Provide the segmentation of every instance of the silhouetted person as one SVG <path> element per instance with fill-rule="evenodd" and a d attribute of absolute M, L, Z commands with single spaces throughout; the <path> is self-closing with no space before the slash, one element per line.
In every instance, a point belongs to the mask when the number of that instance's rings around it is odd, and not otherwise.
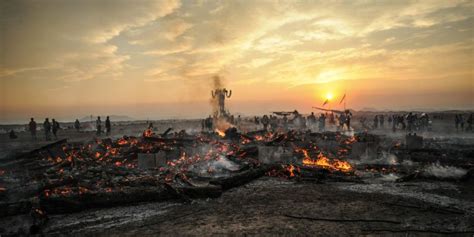
<path fill-rule="evenodd" d="M 45 137 L 46 141 L 52 140 L 51 139 L 51 123 L 50 123 L 48 118 L 46 118 L 43 124 L 44 134 L 45 132 Z"/>
<path fill-rule="evenodd" d="M 52 119 L 52 131 L 55 138 L 56 140 L 57 138 L 57 133 L 60 128 L 60 126 L 58 122 L 54 119 Z"/>
<path fill-rule="evenodd" d="M 106 135 L 108 136 L 110 134 L 111 130 L 111 124 L 109 116 L 107 116 L 106 119 L 105 123 L 106 131 Z"/>
<path fill-rule="evenodd" d="M 321 113 L 320 117 L 319 118 L 319 131 L 321 132 L 325 130 L 326 117 L 324 113 Z"/>
<path fill-rule="evenodd" d="M 35 121 L 34 122 L 34 118 L 31 118 L 30 122 L 29 123 L 29 129 L 31 136 L 32 139 L 35 140 L 37 139 L 36 134 L 37 125 Z"/>
<path fill-rule="evenodd" d="M 99 136 L 100 136 L 102 132 L 102 126 L 100 116 L 98 116 L 96 122 L 96 130 L 97 128 L 96 135 Z"/>
<path fill-rule="evenodd" d="M 10 139 L 14 139 L 18 138 L 18 137 L 14 131 L 13 128 L 9 133 L 9 137 Z"/>
<path fill-rule="evenodd" d="M 455 114 L 455 127 L 457 132 L 459 128 L 459 123 L 460 123 L 459 119 L 459 115 L 457 114 Z"/>
<path fill-rule="evenodd" d="M 381 115 L 379 115 L 379 120 L 381 129 L 382 128 L 384 128 L 385 118 L 383 114 Z"/>
<path fill-rule="evenodd" d="M 78 119 L 77 118 L 74 124 L 74 127 L 78 133 L 80 130 L 80 123 Z"/>
<path fill-rule="evenodd" d="M 467 120 L 467 126 L 466 131 L 472 131 L 473 127 L 472 129 L 472 125 L 474 121 L 473 114 L 471 113 Z"/>
<path fill-rule="evenodd" d="M 269 117 L 266 115 L 264 115 L 261 120 L 261 121 L 263 125 L 264 130 L 267 130 L 268 128 L 268 124 L 269 126 L 270 121 Z"/>
<path fill-rule="evenodd" d="M 378 121 L 379 123 L 378 115 L 375 115 L 373 122 L 373 128 L 376 129 L 378 128 Z"/>
<path fill-rule="evenodd" d="M 464 131 L 464 124 L 465 122 L 462 114 L 459 114 L 459 122 L 461 130 L 462 131 Z"/>

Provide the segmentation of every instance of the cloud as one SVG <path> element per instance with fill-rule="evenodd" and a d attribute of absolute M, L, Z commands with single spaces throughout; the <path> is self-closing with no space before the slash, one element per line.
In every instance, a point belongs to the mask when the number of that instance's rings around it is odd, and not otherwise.
<path fill-rule="evenodd" d="M 124 66 L 123 64 L 130 56 L 117 54 L 117 46 L 113 45 L 109 41 L 126 30 L 142 26 L 173 12 L 181 4 L 176 1 L 153 1 L 141 0 L 132 2 L 123 0 L 79 1 L 60 1 L 56 0 L 36 1 L 21 1 L 2 1 L 0 8 L 3 9 L 0 23 L 2 34 L 0 38 L 0 44 L 2 48 L 2 57 L 0 57 L 0 67 L 2 71 L 15 72 L 9 76 L 23 72 L 28 68 L 46 68 L 52 70 L 51 75 L 58 75 L 59 79 L 74 80 L 89 79 L 110 73 L 113 78 Z"/>

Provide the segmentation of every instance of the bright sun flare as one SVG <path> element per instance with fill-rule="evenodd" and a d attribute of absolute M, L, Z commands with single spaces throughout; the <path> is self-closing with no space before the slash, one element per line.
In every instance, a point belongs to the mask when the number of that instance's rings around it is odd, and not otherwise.
<path fill-rule="evenodd" d="M 328 92 L 325 97 L 327 100 L 331 100 L 333 98 L 333 94 L 330 92 Z"/>

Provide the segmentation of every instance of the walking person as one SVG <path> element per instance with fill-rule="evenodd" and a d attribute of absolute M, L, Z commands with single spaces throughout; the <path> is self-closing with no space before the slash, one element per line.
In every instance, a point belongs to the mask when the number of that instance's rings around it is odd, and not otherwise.
<path fill-rule="evenodd" d="M 60 126 L 58 122 L 54 119 L 52 119 L 52 131 L 55 138 L 57 141 L 57 133 L 60 128 Z"/>
<path fill-rule="evenodd" d="M 31 118 L 30 122 L 29 123 L 29 129 L 31 136 L 32 140 L 36 141 L 37 137 L 36 138 L 36 133 L 37 125 L 35 121 L 34 122 L 34 118 Z"/>
<path fill-rule="evenodd" d="M 80 123 L 78 119 L 77 118 L 74 124 L 74 127 L 78 133 L 80 130 Z"/>
<path fill-rule="evenodd" d="M 96 126 L 97 132 L 96 130 L 96 135 L 99 136 L 102 134 L 102 127 L 101 120 L 100 116 L 98 116 L 96 122 Z"/>
<path fill-rule="evenodd" d="M 51 123 L 49 122 L 49 118 L 46 118 L 43 124 L 44 134 L 45 132 L 45 137 L 46 141 L 50 141 L 51 139 Z"/>
<path fill-rule="evenodd" d="M 109 135 L 111 131 L 111 124 L 109 116 L 107 116 L 106 119 L 105 123 L 106 131 L 106 136 L 110 136 Z"/>

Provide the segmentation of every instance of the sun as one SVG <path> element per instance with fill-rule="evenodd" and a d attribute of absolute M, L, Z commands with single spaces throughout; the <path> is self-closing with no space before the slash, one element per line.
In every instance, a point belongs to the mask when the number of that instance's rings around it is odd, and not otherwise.
<path fill-rule="evenodd" d="M 332 92 L 327 92 L 325 96 L 326 99 L 328 100 L 332 100 L 334 96 L 333 96 Z"/>

